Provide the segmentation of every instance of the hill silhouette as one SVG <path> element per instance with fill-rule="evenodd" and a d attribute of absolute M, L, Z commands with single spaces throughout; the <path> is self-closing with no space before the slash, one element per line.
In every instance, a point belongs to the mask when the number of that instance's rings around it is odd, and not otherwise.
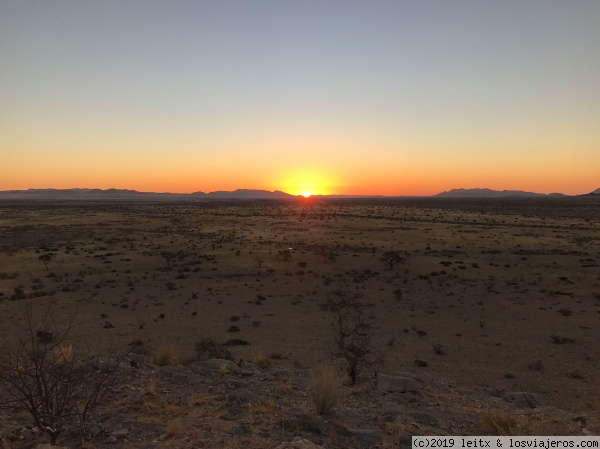
<path fill-rule="evenodd" d="M 538 193 L 516 190 L 505 190 L 499 191 L 486 188 L 482 188 L 464 189 L 460 188 L 442 192 L 434 196 L 438 197 L 461 198 L 488 198 L 511 197 L 543 197 L 548 195 Z"/>
<path fill-rule="evenodd" d="M 161 200 L 165 201 L 178 200 L 206 200 L 241 199 L 291 199 L 296 197 L 280 191 L 241 189 L 233 191 L 220 191 L 205 193 L 200 191 L 189 194 L 181 194 L 165 192 L 140 192 L 135 190 L 121 189 L 98 189 L 74 188 L 72 189 L 39 189 L 17 190 L 0 191 L 0 198 L 7 199 L 61 200 Z"/>

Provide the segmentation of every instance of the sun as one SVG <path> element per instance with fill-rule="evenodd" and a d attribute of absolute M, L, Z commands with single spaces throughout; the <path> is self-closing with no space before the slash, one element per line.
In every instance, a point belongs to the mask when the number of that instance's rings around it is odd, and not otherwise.
<path fill-rule="evenodd" d="M 330 177 L 323 173 L 318 172 L 315 170 L 307 170 L 303 171 L 299 171 L 291 175 L 288 175 L 285 179 L 278 183 L 281 187 L 282 190 L 290 194 L 308 198 L 318 195 L 326 195 L 331 194 L 332 188 L 331 186 L 333 183 Z"/>

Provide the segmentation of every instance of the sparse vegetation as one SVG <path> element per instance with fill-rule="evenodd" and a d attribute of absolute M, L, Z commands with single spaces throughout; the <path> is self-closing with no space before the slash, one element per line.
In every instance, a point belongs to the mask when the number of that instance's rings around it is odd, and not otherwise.
<path fill-rule="evenodd" d="M 486 410 L 481 413 L 482 435 L 508 436 L 513 435 L 519 435 L 519 429 L 517 419 L 512 415 L 506 412 L 491 410 Z"/>
<path fill-rule="evenodd" d="M 269 356 L 264 353 L 260 351 L 254 355 L 252 359 L 252 363 L 253 363 L 257 366 L 262 369 L 266 369 L 270 366 L 272 362 Z"/>
<path fill-rule="evenodd" d="M 377 326 L 375 322 L 367 316 L 367 311 L 373 305 L 365 302 L 362 294 L 343 288 L 339 288 L 330 292 L 321 304 L 322 310 L 329 312 L 331 316 L 331 326 L 333 333 L 333 345 L 329 354 L 332 359 L 343 357 L 347 363 L 347 372 L 352 384 L 356 384 L 360 371 L 364 368 L 382 362 L 383 354 L 375 348 L 372 339 Z"/>
<path fill-rule="evenodd" d="M 167 345 L 161 345 L 154 350 L 152 354 L 152 359 L 153 363 L 159 366 L 167 366 L 172 363 L 173 359 L 174 352 L 172 347 Z"/>
<path fill-rule="evenodd" d="M 439 355 L 443 355 L 446 353 L 446 349 L 444 345 L 442 344 L 437 343 L 432 345 L 433 350 L 435 354 Z"/>
<path fill-rule="evenodd" d="M 560 345 L 572 343 L 576 342 L 574 338 L 573 338 L 556 335 L 552 335 L 550 336 L 552 343 Z"/>
<path fill-rule="evenodd" d="M 381 261 L 385 262 L 388 266 L 391 271 L 395 265 L 403 260 L 403 259 L 398 251 L 386 251 L 383 255 L 381 259 Z"/>
<path fill-rule="evenodd" d="M 198 359 L 202 360 L 207 358 L 211 358 L 233 360 L 233 357 L 231 353 L 225 346 L 218 343 L 211 338 L 203 338 L 195 343 L 195 351 L 197 355 Z"/>
<path fill-rule="evenodd" d="M 16 413 L 27 413 L 31 418 L 35 427 L 41 432 L 47 434 L 50 444 L 55 444 L 60 434 L 67 430 L 74 430 L 87 421 L 108 388 L 116 379 L 118 359 L 109 357 L 103 360 L 102 369 L 93 368 L 86 354 L 75 354 L 72 343 L 75 315 L 63 326 L 59 326 L 55 318 L 55 309 L 51 306 L 36 320 L 32 305 L 28 301 L 24 306 L 21 325 L 14 343 L 4 342 L 0 352 L 0 408 L 9 409 Z"/>
<path fill-rule="evenodd" d="M 340 390 L 342 383 L 341 377 L 332 365 L 327 365 L 315 370 L 312 377 L 310 387 L 310 394 L 313 401 L 318 415 L 322 415 L 333 410 L 339 398 Z"/>
<path fill-rule="evenodd" d="M 20 323 L 17 312 L 26 299 L 40 305 L 55 304 L 61 320 L 78 306 L 86 320 L 82 334 L 48 355 L 58 364 L 81 358 L 84 344 L 103 354 L 129 351 L 119 368 L 122 386 L 108 391 L 81 434 L 70 425 L 60 434 L 59 445 L 66 446 L 101 447 L 117 428 L 115 447 L 155 442 L 169 447 L 248 446 L 256 435 L 265 435 L 266 447 L 274 447 L 292 434 L 312 438 L 326 447 L 396 447 L 410 434 L 444 434 L 455 428 L 472 435 L 481 434 L 480 410 L 504 411 L 516 419 L 520 432 L 575 434 L 600 431 L 593 413 L 597 400 L 598 369 L 594 336 L 600 314 L 598 240 L 594 234 L 600 210 L 584 199 L 552 201 L 550 208 L 541 200 L 491 202 L 430 200 L 321 200 L 308 203 L 214 202 L 131 204 L 39 204 L 40 209 L 0 205 L 3 223 L 0 256 L 4 272 L 0 274 L 0 336 L 14 344 L 13 321 Z M 370 334 L 372 352 L 386 354 L 385 365 L 358 364 L 352 386 L 353 352 L 340 350 L 334 338 L 334 314 L 319 307 L 334 285 L 340 285 L 359 302 L 369 305 L 363 309 L 363 319 L 375 326 Z M 323 361 L 323 351 L 332 356 L 346 385 L 338 390 L 344 393 L 327 417 L 315 416 L 311 368 Z M 20 412 L 0 409 L 0 447 L 25 447 L 38 432 L 31 431 Z M 178 349 L 170 369 L 155 369 L 153 350 L 161 344 Z M 57 337 L 52 328 L 43 328 L 34 334 L 38 345 L 54 345 Z M 404 258 L 391 267 L 380 259 L 389 248 Z M 293 246 L 292 261 L 277 260 L 277 250 Z M 194 342 L 207 334 L 214 336 L 196 352 Z M 269 355 L 264 363 L 255 356 L 259 347 Z M 54 254 L 46 267 L 38 257 L 44 254 Z M 113 356 L 87 356 L 84 360 L 103 361 Z M 482 366 L 481 370 L 463 370 L 462 365 Z M 389 391 L 383 382 L 397 376 Z M 145 389 L 146 378 L 154 378 L 154 385 Z M 229 326 L 237 326 L 238 332 L 228 333 Z M 168 261 L 160 253 L 173 252 Z M 522 360 L 514 359 L 516 347 Z"/>

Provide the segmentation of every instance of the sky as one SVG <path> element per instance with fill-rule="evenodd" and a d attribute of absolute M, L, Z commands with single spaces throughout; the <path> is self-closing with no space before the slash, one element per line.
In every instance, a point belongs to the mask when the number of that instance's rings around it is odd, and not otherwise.
<path fill-rule="evenodd" d="M 332 194 L 430 195 L 454 188 L 516 189 L 540 192 L 587 193 L 600 186 L 600 0 L 507 0 L 416 0 L 412 1 L 262 0 L 96 0 L 0 0 L 0 190 L 39 188 L 125 188 L 145 191 L 189 193 L 242 188 Z"/>

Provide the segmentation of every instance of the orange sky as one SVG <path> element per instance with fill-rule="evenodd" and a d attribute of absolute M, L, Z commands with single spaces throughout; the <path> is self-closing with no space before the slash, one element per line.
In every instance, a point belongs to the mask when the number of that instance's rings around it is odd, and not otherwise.
<path fill-rule="evenodd" d="M 434 4 L 395 2 L 373 5 L 350 1 L 352 7 L 308 1 L 300 5 L 264 2 L 146 4 L 135 0 L 128 6 L 120 3 L 38 4 L 15 2 L 2 6 L 0 25 L 0 190 L 39 188 L 125 188 L 143 191 L 195 192 L 243 188 L 285 191 L 294 194 L 428 195 L 455 188 L 487 188 L 582 194 L 600 188 L 600 87 L 597 63 L 600 59 L 599 2 L 544 5 L 510 0 L 494 3 L 463 0 L 464 9 L 442 1 Z"/>

